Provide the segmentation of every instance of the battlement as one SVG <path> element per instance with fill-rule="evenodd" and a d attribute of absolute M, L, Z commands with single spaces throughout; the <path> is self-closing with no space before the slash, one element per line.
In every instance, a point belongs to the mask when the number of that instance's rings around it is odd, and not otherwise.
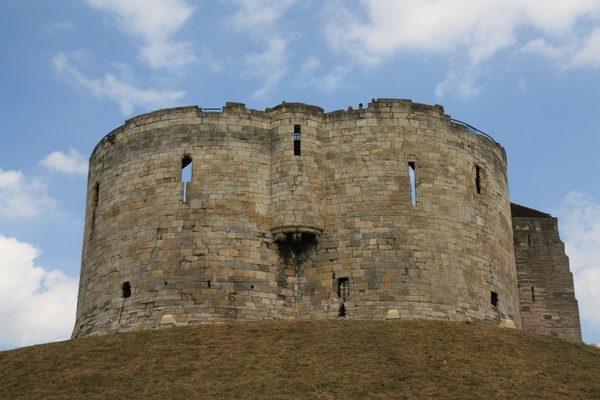
<path fill-rule="evenodd" d="M 270 121 L 279 113 L 301 113 L 323 119 L 324 123 L 329 124 L 357 119 L 367 119 L 379 116 L 383 113 L 391 114 L 398 113 L 400 117 L 412 114 L 418 114 L 438 118 L 445 121 L 461 134 L 465 132 L 475 135 L 483 135 L 497 144 L 493 138 L 474 127 L 461 121 L 456 120 L 445 114 L 443 106 L 438 105 L 432 106 L 415 102 L 405 99 L 385 99 L 374 99 L 364 108 L 341 110 L 326 112 L 321 107 L 295 102 L 284 102 L 272 108 L 267 108 L 263 111 L 252 109 L 248 109 L 244 103 L 228 102 L 221 108 L 213 107 L 203 108 L 196 106 L 189 106 L 157 110 L 128 119 L 123 126 L 117 128 L 106 135 L 104 139 L 111 143 L 123 132 L 136 133 L 144 130 L 158 128 L 176 124 L 203 123 L 203 119 L 244 118 Z M 102 145 L 102 140 L 96 147 Z M 415 120 L 412 124 L 418 124 Z"/>

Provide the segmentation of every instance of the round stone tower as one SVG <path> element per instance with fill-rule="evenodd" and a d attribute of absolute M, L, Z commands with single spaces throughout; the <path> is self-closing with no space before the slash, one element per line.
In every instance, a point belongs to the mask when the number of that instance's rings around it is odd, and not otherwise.
<path fill-rule="evenodd" d="M 506 318 L 520 326 L 519 306 L 508 191 L 505 150 L 491 139 L 449 119 L 441 106 L 428 106 L 397 99 L 377 99 L 361 110 L 325 112 L 319 107 L 289 102 L 264 111 L 246 109 L 243 104 L 229 103 L 218 112 L 189 107 L 161 110 L 133 118 L 101 140 L 90 157 L 86 220 L 76 324 L 73 336 L 160 327 L 162 321 L 184 324 L 266 319 L 386 318 L 390 309 L 401 318 L 471 320 L 496 325 Z"/>

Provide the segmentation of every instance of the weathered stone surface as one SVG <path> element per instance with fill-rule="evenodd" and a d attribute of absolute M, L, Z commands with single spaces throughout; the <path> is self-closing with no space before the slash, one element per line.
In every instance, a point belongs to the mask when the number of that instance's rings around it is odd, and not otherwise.
<path fill-rule="evenodd" d="M 505 152 L 500 145 L 451 121 L 440 106 L 419 105 L 408 100 L 377 99 L 361 110 L 325 112 L 319 107 L 289 102 L 264 111 L 246 109 L 243 104 L 229 102 L 222 112 L 204 112 L 196 106 L 162 110 L 132 118 L 100 142 L 91 155 L 79 298 L 74 336 L 158 327 L 163 315 L 171 314 L 178 324 L 217 323 L 240 320 L 273 319 L 326 319 L 330 318 L 385 319 L 389 310 L 398 310 L 399 318 L 470 320 L 497 325 L 504 319 L 521 325 Z M 191 160 L 192 181 L 182 183 L 182 168 Z"/>
<path fill-rule="evenodd" d="M 514 235 L 514 243 L 519 286 L 521 315 L 523 323 L 523 329 L 556 336 L 581 342 L 581 331 L 578 306 L 574 291 L 573 277 L 569 267 L 569 260 L 565 253 L 563 242 L 559 238 L 557 219 L 550 215 L 512 203 L 512 215 Z"/>

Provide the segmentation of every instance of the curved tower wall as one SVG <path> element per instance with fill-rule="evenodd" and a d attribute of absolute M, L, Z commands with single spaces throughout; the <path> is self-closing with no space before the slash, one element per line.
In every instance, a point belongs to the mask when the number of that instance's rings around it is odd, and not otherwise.
<path fill-rule="evenodd" d="M 506 158 L 503 148 L 487 138 L 469 133 L 466 127 L 453 123 L 440 106 L 431 107 L 404 101 L 379 99 L 365 110 L 330 114 L 326 146 L 328 159 L 325 180 L 337 183 L 328 187 L 326 209 L 327 220 L 326 235 L 333 242 L 324 249 L 323 261 L 331 263 L 335 279 L 349 278 L 350 295 L 345 303 L 346 313 L 364 318 L 377 318 L 385 309 L 397 309 L 402 318 L 422 318 L 475 319 L 493 324 L 503 318 L 514 319 L 518 314 L 518 296 L 512 240 Z M 410 171 L 415 171 L 412 184 Z"/>
<path fill-rule="evenodd" d="M 296 103 L 284 104 L 276 107 L 269 112 L 272 122 L 271 182 L 270 180 L 271 200 L 270 213 L 273 232 L 282 232 L 304 231 L 317 233 L 322 231 L 324 220 L 322 213 L 323 187 L 323 146 L 321 134 L 321 129 L 323 122 L 323 108 Z"/>
<path fill-rule="evenodd" d="M 86 221 L 76 325 L 72 336 L 159 327 L 162 316 L 171 314 L 179 324 L 277 318 L 337 318 L 341 311 L 351 318 L 385 318 L 387 311 L 395 308 L 403 318 L 436 318 L 481 321 L 496 325 L 502 317 L 520 322 L 504 148 L 484 137 L 470 134 L 464 126 L 453 124 L 440 106 L 423 106 L 406 100 L 379 99 L 362 110 L 325 113 L 317 107 L 289 102 L 263 112 L 246 109 L 243 104 L 228 103 L 222 112 L 204 112 L 196 106 L 163 110 L 132 118 L 101 141 L 90 158 Z M 300 125 L 301 153 L 294 154 L 294 125 Z M 182 167 L 191 161 L 191 182 L 183 182 Z M 412 185 L 408 169 L 415 170 L 416 183 Z M 412 204 L 411 193 L 416 185 L 416 204 Z"/>

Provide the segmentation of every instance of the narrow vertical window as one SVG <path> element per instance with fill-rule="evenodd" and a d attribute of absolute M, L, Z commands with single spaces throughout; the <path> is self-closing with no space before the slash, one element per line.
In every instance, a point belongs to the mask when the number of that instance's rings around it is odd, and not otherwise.
<path fill-rule="evenodd" d="M 301 126 L 299 125 L 294 125 L 294 155 L 296 156 L 300 156 L 301 154 Z"/>
<path fill-rule="evenodd" d="M 477 165 L 475 168 L 475 180 L 476 190 L 477 194 L 481 194 L 481 167 Z"/>
<path fill-rule="evenodd" d="M 92 206 L 91 225 L 91 229 L 93 232 L 95 225 L 96 213 L 99 200 L 99 190 L 100 186 L 98 182 L 97 182 L 95 186 L 94 191 L 92 197 Z"/>
<path fill-rule="evenodd" d="M 342 298 L 343 301 L 346 301 L 350 294 L 349 289 L 349 279 L 347 278 L 339 278 L 338 281 L 338 287 L 337 291 L 338 297 Z"/>
<path fill-rule="evenodd" d="M 183 193 L 183 202 L 185 203 L 187 200 L 187 187 L 192 178 L 192 160 L 190 156 L 187 155 L 182 158 L 182 171 L 181 180 L 184 184 Z"/>
<path fill-rule="evenodd" d="M 491 294 L 491 302 L 492 306 L 497 307 L 498 301 L 498 293 L 492 291 Z"/>
<path fill-rule="evenodd" d="M 98 182 L 97 182 L 95 186 L 94 194 L 93 199 L 94 204 L 94 208 L 97 207 L 99 199 L 99 190 L 100 186 Z"/>
<path fill-rule="evenodd" d="M 412 161 L 408 161 L 408 172 L 410 181 L 411 191 L 411 199 L 412 205 L 416 205 L 417 201 L 416 184 L 416 162 Z"/>
<path fill-rule="evenodd" d="M 532 301 L 535 301 L 535 293 L 534 288 L 535 287 L 531 286 L 531 293 Z"/>

